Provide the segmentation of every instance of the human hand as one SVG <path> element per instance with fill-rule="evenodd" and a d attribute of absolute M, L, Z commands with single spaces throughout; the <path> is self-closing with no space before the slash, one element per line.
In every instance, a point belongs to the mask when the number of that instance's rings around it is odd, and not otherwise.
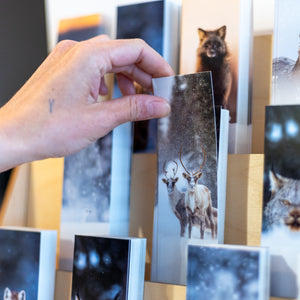
<path fill-rule="evenodd" d="M 60 157 L 72 154 L 84 148 L 109 132 L 115 127 L 125 122 L 161 117 L 167 115 L 170 109 L 169 105 L 164 99 L 149 95 L 136 95 L 133 84 L 134 80 L 147 89 L 152 89 L 152 78 L 173 75 L 173 71 L 160 55 L 141 40 L 111 40 L 106 36 L 99 36 L 84 42 L 64 41 L 58 44 L 48 57 L 28 81 L 8 103 L 0 109 L 0 171 L 10 168 L 25 162 L 52 157 Z M 121 98 L 103 102 L 97 102 L 98 95 L 107 94 L 107 88 L 103 78 L 106 73 L 116 73 L 119 87 L 123 95 Z"/>

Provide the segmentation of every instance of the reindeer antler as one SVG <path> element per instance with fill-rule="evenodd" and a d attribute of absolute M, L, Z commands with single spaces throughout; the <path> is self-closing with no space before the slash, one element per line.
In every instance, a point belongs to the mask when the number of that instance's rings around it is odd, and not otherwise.
<path fill-rule="evenodd" d="M 178 170 L 178 165 L 176 161 L 174 160 L 171 161 L 174 162 L 175 166 L 175 167 L 172 168 L 173 173 L 173 177 L 175 177 Z M 166 169 L 167 161 L 164 161 L 163 167 L 163 171 L 165 175 L 166 179 L 171 179 L 166 175 L 168 175 L 168 171 Z"/>
<path fill-rule="evenodd" d="M 166 179 L 168 179 L 167 173 L 168 175 L 168 173 L 166 169 L 166 165 L 167 161 L 164 161 L 163 167 L 163 171 L 165 175 Z"/>
<path fill-rule="evenodd" d="M 176 161 L 175 160 L 171 160 L 175 163 L 176 167 L 177 168 L 172 168 L 173 172 L 173 176 L 175 177 L 178 170 L 178 165 Z"/>
<path fill-rule="evenodd" d="M 199 169 L 195 172 L 193 172 L 193 175 L 195 175 L 199 173 L 203 167 L 205 163 L 206 152 L 205 151 L 202 145 L 199 146 L 202 148 L 203 156 L 203 160 L 202 164 Z"/>
<path fill-rule="evenodd" d="M 202 145 L 199 146 L 202 148 L 203 156 L 203 161 L 201 166 L 200 167 L 196 172 L 192 172 L 192 173 L 187 170 L 182 161 L 181 157 L 182 149 L 182 144 L 180 148 L 180 153 L 179 158 L 182 165 L 185 171 L 190 175 L 195 175 L 199 173 L 203 167 L 205 163 L 206 152 L 205 151 Z"/>
<path fill-rule="evenodd" d="M 181 156 L 182 150 L 182 146 L 181 144 L 179 157 L 182 167 L 183 165 L 184 170 L 188 173 L 187 174 L 191 175 L 191 173 L 187 170 L 182 161 Z"/>

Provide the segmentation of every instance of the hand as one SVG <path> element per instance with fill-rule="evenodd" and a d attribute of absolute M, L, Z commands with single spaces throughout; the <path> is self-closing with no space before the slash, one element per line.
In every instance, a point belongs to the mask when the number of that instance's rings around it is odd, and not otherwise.
<path fill-rule="evenodd" d="M 59 43 L 48 57 L 28 81 L 8 103 L 0 109 L 0 171 L 10 168 L 22 163 L 50 157 L 60 157 L 72 154 L 84 148 L 109 132 L 115 127 L 125 122 L 161 117 L 167 115 L 170 110 L 169 104 L 162 98 L 149 95 L 135 95 L 133 81 L 137 82 L 147 89 L 152 89 L 152 78 L 173 75 L 173 71 L 158 53 L 141 40 L 112 40 L 103 35 L 83 42 L 65 41 Z M 106 73 L 116 73 L 119 87 L 123 95 L 121 98 L 103 102 L 97 102 L 98 96 L 108 93 L 104 78 Z"/>

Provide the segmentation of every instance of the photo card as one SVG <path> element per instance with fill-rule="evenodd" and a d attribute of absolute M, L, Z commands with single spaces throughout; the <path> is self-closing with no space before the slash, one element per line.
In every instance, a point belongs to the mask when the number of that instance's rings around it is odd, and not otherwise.
<path fill-rule="evenodd" d="M 76 235 L 75 240 L 73 269 L 72 288 L 72 300 L 90 299 L 105 300 L 142 300 L 143 296 L 145 265 L 146 243 L 146 239 L 138 238 L 121 238 L 109 236 L 98 236 Z"/>
<path fill-rule="evenodd" d="M 229 153 L 250 153 L 251 149 L 251 134 L 252 128 L 251 111 L 252 107 L 251 82 L 252 71 L 251 67 L 252 45 L 252 0 L 231 0 L 225 1 L 213 0 L 209 1 L 203 0 L 182 0 L 180 64 L 180 74 L 189 74 L 195 72 L 199 72 L 212 71 L 212 77 L 215 105 L 229 110 L 230 114 L 229 139 Z"/>
<path fill-rule="evenodd" d="M 130 179 L 131 147 L 130 132 L 126 136 L 126 129 L 123 124 L 95 142 L 88 147 L 72 155 L 65 157 L 64 162 L 63 194 L 61 214 L 60 235 L 59 269 L 67 271 L 72 271 L 72 265 L 74 242 L 74 235 L 87 232 L 91 233 L 127 235 L 129 228 L 129 201 Z M 105 18 L 100 14 L 93 14 L 59 20 L 58 41 L 69 39 L 79 41 L 83 41 L 97 36 L 106 32 L 106 25 Z M 109 90 L 108 96 L 99 96 L 98 101 L 105 101 L 111 98 L 113 80 L 109 76 L 105 76 L 105 81 Z M 119 189 L 119 185 L 123 186 L 122 190 Z"/>
<path fill-rule="evenodd" d="M 53 300 L 55 291 L 55 280 L 56 252 L 57 232 L 53 230 L 42 230 L 25 227 L 0 227 L 0 298 L 6 300 L 11 300 L 15 299 L 22 300 L 28 299 L 35 300 Z"/>
<path fill-rule="evenodd" d="M 296 298 L 300 296 L 299 274 L 300 264 L 299 248 L 300 238 L 300 159 L 299 155 L 300 151 L 300 105 L 282 105 L 280 106 L 270 106 L 266 107 L 265 131 L 265 149 L 263 195 L 263 216 L 261 240 L 261 246 L 270 247 L 271 261 L 271 296 L 280 297 Z"/>
<path fill-rule="evenodd" d="M 118 39 L 126 39 L 139 38 L 143 40 L 161 55 L 163 55 L 163 42 L 164 20 L 164 1 L 160 0 L 118 6 L 117 9 L 117 33 L 116 35 Z M 133 152 L 138 153 L 153 153 L 156 151 L 157 141 L 157 119 L 147 120 L 137 121 L 132 124 L 133 128 Z M 137 94 L 149 94 L 149 92 L 140 85 L 135 82 L 135 89 Z M 121 93 L 116 82 L 115 81 L 114 92 L 114 98 L 120 97 Z"/>
<path fill-rule="evenodd" d="M 158 158 L 157 181 L 157 196 L 154 211 L 154 225 L 152 263 L 152 281 L 176 284 L 186 284 L 186 258 L 187 244 L 190 239 L 196 240 L 200 243 L 218 243 L 218 231 L 223 232 L 223 225 L 218 223 L 217 157 L 217 144 L 214 105 L 212 91 L 211 72 L 198 73 L 153 79 L 154 94 L 169 100 L 171 107 L 171 113 L 166 117 L 159 120 L 158 127 Z"/>
<path fill-rule="evenodd" d="M 252 247 L 246 246 L 218 245 L 201 246 L 193 245 L 188 245 L 188 262 L 186 299 L 189 300 L 199 299 L 204 300 L 231 300 L 235 299 L 244 300 L 269 300 L 269 253 L 267 248 Z"/>

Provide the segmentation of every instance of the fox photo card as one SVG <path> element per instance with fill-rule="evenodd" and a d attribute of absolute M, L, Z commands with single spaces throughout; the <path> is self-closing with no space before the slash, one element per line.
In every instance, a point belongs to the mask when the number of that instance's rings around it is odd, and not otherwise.
<path fill-rule="evenodd" d="M 189 300 L 199 299 L 204 300 L 231 300 L 235 299 L 240 300 L 269 300 L 269 252 L 267 248 L 227 245 L 201 246 L 189 245 L 188 250 L 188 263 L 187 280 L 186 299 Z"/>
<path fill-rule="evenodd" d="M 252 28 L 251 24 L 252 16 L 252 5 L 251 0 L 234 0 L 224 1 L 214 0 L 210 1 L 202 0 L 183 0 L 182 5 L 181 39 L 180 60 L 180 74 L 187 74 L 195 72 L 212 71 L 212 76 L 215 105 L 230 110 L 229 153 L 250 153 L 251 147 L 251 132 L 252 128 L 251 123 L 251 67 L 250 59 L 252 52 L 252 48 L 251 44 L 252 38 Z"/>
<path fill-rule="evenodd" d="M 72 271 L 72 264 L 74 240 L 74 234 L 82 233 L 87 231 L 91 233 L 127 235 L 129 228 L 129 203 L 131 147 L 130 134 L 128 138 L 123 134 L 124 124 L 105 136 L 99 139 L 88 147 L 72 155 L 65 157 L 64 162 L 63 194 L 61 214 L 60 239 L 59 266 L 61 270 Z M 69 18 L 60 20 L 58 41 L 69 39 L 80 41 L 86 40 L 101 34 L 105 33 L 107 24 L 104 17 L 100 14 L 93 14 Z M 105 78 L 109 91 L 112 87 L 112 83 L 109 78 Z M 101 96 L 98 101 L 104 101 L 107 99 Z M 122 190 L 119 189 L 119 185 L 122 185 Z"/>
<path fill-rule="evenodd" d="M 299 57 L 300 49 L 300 2 L 297 0 L 275 0 L 274 17 L 273 49 L 272 87 L 272 105 L 300 104 L 300 88 L 299 84 L 300 78 L 300 61 Z"/>
<path fill-rule="evenodd" d="M 217 153 L 215 115 L 210 72 L 201 73 L 153 79 L 154 95 L 163 97 L 169 101 L 171 106 L 171 112 L 169 116 L 159 120 L 158 127 L 158 160 L 157 183 L 157 196 L 155 204 L 152 261 L 152 280 L 155 281 L 176 284 L 186 284 L 186 254 L 188 242 L 192 240 L 201 243 L 217 243 L 218 233 L 217 165 Z"/>
<path fill-rule="evenodd" d="M 261 239 L 261 245 L 270 247 L 271 255 L 271 295 L 275 297 L 282 297 L 297 298 L 300 294 L 299 276 L 300 264 L 299 246 L 300 242 L 300 159 L 299 155 L 300 151 L 300 106 L 296 105 L 286 105 L 284 106 L 270 106 L 266 108 L 265 141 L 264 185 L 263 200 L 263 223 Z"/>

